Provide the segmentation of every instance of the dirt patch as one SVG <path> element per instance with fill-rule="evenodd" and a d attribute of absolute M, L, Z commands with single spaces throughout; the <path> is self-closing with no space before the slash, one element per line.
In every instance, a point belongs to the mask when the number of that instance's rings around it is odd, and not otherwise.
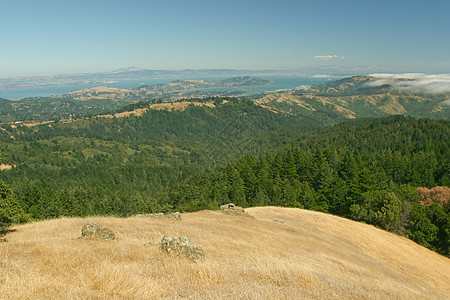
<path fill-rule="evenodd" d="M 132 115 L 137 116 L 141 116 L 150 109 L 146 108 L 141 108 L 133 111 L 127 111 L 119 113 L 112 115 L 101 115 L 98 117 L 107 118 L 115 118 L 113 117 L 120 118 L 127 117 Z"/>
<path fill-rule="evenodd" d="M 9 170 L 16 166 L 15 164 L 11 165 L 7 164 L 0 164 L 0 171 L 7 170 Z"/>

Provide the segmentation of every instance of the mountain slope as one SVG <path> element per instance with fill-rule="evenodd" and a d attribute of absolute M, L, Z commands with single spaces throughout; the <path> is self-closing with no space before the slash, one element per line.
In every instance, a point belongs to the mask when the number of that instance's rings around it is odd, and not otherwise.
<path fill-rule="evenodd" d="M 450 105 L 445 104 L 446 99 L 450 98 L 450 93 L 429 93 L 424 91 L 400 90 L 389 84 L 384 84 L 377 86 L 372 86 L 368 84 L 377 81 L 377 77 L 363 75 L 315 85 L 308 88 L 293 90 L 266 95 L 254 101 L 259 104 L 274 110 L 285 112 L 301 117 L 306 116 L 314 116 L 332 122 L 348 119 L 371 117 L 379 117 L 399 114 L 417 117 L 424 117 L 449 120 L 450 116 Z M 408 81 L 408 79 L 395 79 L 395 81 Z"/>
<path fill-rule="evenodd" d="M 17 231 L 7 234 L 8 243 L 0 243 L 0 294 L 6 299 L 57 298 L 133 299 L 166 298 L 216 299 L 220 298 L 273 299 L 330 299 L 343 298 L 366 299 L 448 299 L 450 295 L 449 282 L 450 260 L 403 238 L 364 224 L 321 213 L 295 209 L 267 207 L 247 209 L 254 218 L 226 215 L 216 211 L 205 211 L 183 215 L 183 221 L 136 217 L 124 219 L 106 218 L 70 219 L 66 218 L 16 226 Z M 158 244 L 164 235 L 186 236 L 205 251 L 205 261 L 196 263 L 182 258 L 168 256 L 160 251 Z M 83 222 L 94 221 L 113 230 L 119 238 L 115 241 L 78 240 Z"/>

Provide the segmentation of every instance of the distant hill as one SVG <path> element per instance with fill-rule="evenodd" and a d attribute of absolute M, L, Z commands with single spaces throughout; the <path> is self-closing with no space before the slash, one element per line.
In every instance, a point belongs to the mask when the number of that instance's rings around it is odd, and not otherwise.
<path fill-rule="evenodd" d="M 450 97 L 450 93 L 431 93 L 423 91 L 399 90 L 391 84 L 372 85 L 380 79 L 372 76 L 362 75 L 316 85 L 307 88 L 291 90 L 252 97 L 252 101 L 258 105 L 273 112 L 300 118 L 315 119 L 319 125 L 336 123 L 347 119 L 365 117 L 379 117 L 396 114 L 400 114 L 417 117 L 425 117 L 437 119 L 449 119 L 450 113 L 450 106 L 447 101 Z M 0 101 L 0 122 L 8 122 L 22 120 L 39 120 L 43 121 L 57 119 L 69 120 L 88 115 L 111 113 L 125 106 L 139 103 L 138 108 L 147 107 L 155 103 L 183 101 L 203 101 L 202 99 L 214 97 L 224 98 L 229 97 L 240 97 L 246 95 L 252 86 L 270 84 L 269 80 L 248 76 L 241 76 L 218 81 L 192 80 L 176 80 L 166 84 L 150 85 L 145 85 L 132 89 L 123 89 L 100 86 L 47 97 L 26 98 L 20 101 Z M 394 79 L 398 81 L 409 81 L 409 79 Z"/>
<path fill-rule="evenodd" d="M 393 91 L 394 87 L 389 84 L 382 84 L 378 86 L 371 86 L 368 84 L 380 80 L 379 78 L 373 76 L 365 75 L 359 75 L 361 76 L 356 76 L 345 78 L 338 80 L 314 85 L 297 91 L 297 95 L 326 95 L 330 96 L 335 95 L 366 95 L 387 93 Z M 399 81 L 409 81 L 409 79 L 396 79 Z"/>
<path fill-rule="evenodd" d="M 236 87 L 251 86 L 266 85 L 272 82 L 269 80 L 258 78 L 256 77 L 244 76 L 242 77 L 235 77 L 219 81 L 217 84 L 219 86 L 227 86 Z"/>
<path fill-rule="evenodd" d="M 219 81 L 191 80 L 176 80 L 166 84 L 150 85 L 152 86 L 145 85 L 132 89 L 124 89 L 101 86 L 97 87 L 83 89 L 66 93 L 54 95 L 50 97 L 41 97 L 29 98 L 18 101 L 0 101 L 0 122 L 8 122 L 22 120 L 33 120 L 72 119 L 89 114 L 109 113 L 126 105 L 136 103 L 141 101 L 158 102 L 169 102 L 178 101 L 182 99 L 195 99 L 211 97 L 218 97 L 241 96 L 248 92 L 247 88 L 254 86 L 269 84 L 271 81 L 254 77 L 246 76 L 241 77 L 235 77 Z M 205 88 L 215 88 L 214 90 L 208 91 L 198 91 Z M 229 88 L 233 88 L 233 90 L 226 90 Z"/>
<path fill-rule="evenodd" d="M 351 94 L 349 93 L 361 94 L 362 91 L 365 90 L 364 85 L 370 82 L 376 81 L 378 78 L 372 76 L 364 75 L 356 76 L 345 78 L 339 80 L 318 84 L 312 86 L 298 91 L 297 94 L 301 94 L 318 95 L 322 94 L 326 95 L 343 94 Z M 387 92 L 384 89 L 383 92 Z"/>
<path fill-rule="evenodd" d="M 257 103 L 278 111 L 300 116 L 322 115 L 324 119 L 340 120 L 365 117 L 378 117 L 399 114 L 417 117 L 424 117 L 449 120 L 450 116 L 450 105 L 445 104 L 446 99 L 450 99 L 450 93 L 429 93 L 422 91 L 400 90 L 389 84 L 368 85 L 380 79 L 371 76 L 363 75 L 315 85 L 308 88 L 271 94 L 255 99 Z M 410 79 L 395 79 L 399 81 L 407 81 Z"/>
<path fill-rule="evenodd" d="M 269 84 L 271 81 L 254 77 L 246 76 L 242 77 L 235 77 L 219 81 L 191 80 L 175 80 L 167 84 L 149 85 L 142 85 L 133 89 L 122 89 L 106 87 L 95 87 L 52 96 L 52 98 L 63 98 L 77 100 L 109 99 L 114 100 L 134 100 L 134 101 L 159 97 L 163 97 L 162 100 L 166 102 L 170 101 L 174 95 L 172 93 L 182 92 L 190 90 L 209 88 L 245 87 Z M 216 94 L 220 95 L 220 92 Z"/>
<path fill-rule="evenodd" d="M 261 74 L 272 75 L 277 74 L 282 75 L 286 72 L 282 70 L 272 70 L 218 69 L 194 69 L 172 70 L 154 70 L 129 67 L 106 72 L 50 75 L 20 77 L 0 78 L 0 89 L 27 88 L 36 88 L 49 86 L 68 85 L 77 84 L 81 83 L 86 84 L 104 85 L 111 82 L 126 81 L 139 81 L 143 82 L 157 78 L 166 78 L 169 80 L 176 78 L 203 78 L 218 77 L 257 76 Z"/>
<path fill-rule="evenodd" d="M 6 299 L 74 298 L 79 299 L 119 298 L 124 299 L 168 299 L 178 298 L 201 299 L 241 298 L 250 299 L 379 299 L 450 299 L 450 260 L 404 238 L 364 224 L 322 213 L 289 208 L 269 207 L 258 207 L 245 210 L 254 218 L 222 214 L 219 210 L 182 214 L 182 221 L 140 217 L 122 219 L 100 217 L 56 219 L 16 226 L 6 237 L 7 243 L 0 243 L 0 282 L 0 294 Z M 204 262 L 193 262 L 185 258 L 167 255 L 160 250 L 159 244 L 164 235 L 185 236 L 206 252 Z M 82 224 L 94 221 L 114 231 L 118 239 L 113 241 L 79 240 Z"/>
<path fill-rule="evenodd" d="M 142 89 L 155 92 L 165 93 L 172 92 L 189 90 L 203 88 L 208 88 L 243 87 L 248 87 L 262 85 L 266 85 L 272 82 L 271 81 L 255 77 L 247 76 L 240 77 L 235 77 L 217 81 L 193 80 L 176 80 L 172 82 L 167 84 L 151 85 L 143 85 L 136 89 Z"/>

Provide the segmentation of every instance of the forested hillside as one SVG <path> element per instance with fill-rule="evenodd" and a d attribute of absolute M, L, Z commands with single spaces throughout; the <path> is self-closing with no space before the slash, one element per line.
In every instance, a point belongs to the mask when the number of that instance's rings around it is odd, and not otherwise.
<path fill-rule="evenodd" d="M 201 170 L 234 161 L 241 155 L 248 153 L 256 154 L 290 141 L 300 132 L 311 126 L 308 122 L 300 122 L 293 118 L 279 115 L 245 101 L 218 102 L 214 108 L 190 106 L 183 111 L 152 110 L 139 117 L 133 116 L 125 118 L 95 118 L 54 125 L 24 126 L 6 126 L 0 131 L 2 163 L 16 166 L 9 170 L 0 172 L 0 177 L 12 187 L 26 212 L 36 219 L 56 217 L 63 215 L 73 216 L 77 215 L 110 214 L 125 216 L 145 211 L 158 211 L 172 209 L 168 204 L 154 197 L 155 193 L 164 189 L 170 184 L 185 179 Z"/>
<path fill-rule="evenodd" d="M 384 119 L 363 120 L 350 122 L 303 135 L 292 147 L 260 156 L 246 155 L 236 162 L 212 171 L 204 172 L 187 181 L 172 187 L 159 198 L 171 206 L 184 211 L 211 209 L 223 203 L 231 202 L 243 206 L 264 206 L 271 205 L 303 208 L 331 213 L 372 224 L 393 232 L 407 236 L 419 243 L 446 255 L 449 254 L 450 217 L 448 204 L 443 207 L 436 204 L 429 206 L 420 205 L 416 187 L 450 186 L 449 162 L 450 154 L 448 143 L 450 138 L 449 123 L 445 121 L 419 120 L 397 116 Z"/>

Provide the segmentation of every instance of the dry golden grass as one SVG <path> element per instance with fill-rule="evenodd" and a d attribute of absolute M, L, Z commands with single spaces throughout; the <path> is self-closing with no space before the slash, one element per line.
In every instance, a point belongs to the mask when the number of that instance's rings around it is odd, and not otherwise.
<path fill-rule="evenodd" d="M 0 299 L 150 299 L 173 298 L 226 299 L 450 299 L 450 260 L 420 246 L 409 240 L 360 223 L 325 214 L 296 209 L 264 207 L 246 210 L 256 218 L 228 215 L 213 211 L 205 211 L 183 215 L 183 221 L 136 217 L 124 219 L 96 217 L 88 218 L 65 218 L 16 226 L 17 232 L 7 234 L 8 243 L 0 243 Z M 151 242 L 159 243 L 164 235 L 186 236 L 205 251 L 205 261 L 196 263 L 184 258 L 169 256 L 161 252 L 158 245 L 147 244 Z M 83 222 L 93 221 L 112 229 L 119 239 L 114 241 L 78 240 Z M 274 221 L 280 218 L 284 223 Z"/>
<path fill-rule="evenodd" d="M 141 108 L 131 111 L 127 111 L 119 113 L 113 114 L 114 115 L 109 114 L 105 115 L 99 115 L 99 117 L 106 118 L 121 118 L 128 117 L 132 115 L 137 116 L 141 116 L 146 112 L 148 111 L 148 108 Z"/>
<path fill-rule="evenodd" d="M 182 101 L 184 102 L 166 103 L 161 103 L 150 105 L 150 109 L 159 110 L 179 110 L 184 111 L 189 105 L 200 106 L 206 106 L 214 109 L 215 105 L 211 102 L 194 102 Z M 115 118 L 113 117 L 119 118 L 128 117 L 131 115 L 137 116 L 141 116 L 149 110 L 149 108 L 139 108 L 139 109 L 117 113 L 113 115 L 107 114 L 109 115 L 100 115 L 100 117 L 107 118 Z"/>
<path fill-rule="evenodd" d="M 164 103 L 153 104 L 150 108 L 156 110 L 170 110 L 168 111 L 179 110 L 184 111 L 189 105 L 200 106 L 204 106 L 212 108 L 216 108 L 215 107 L 214 103 L 210 102 L 198 102 L 184 101 L 180 101 L 182 102 Z"/>

